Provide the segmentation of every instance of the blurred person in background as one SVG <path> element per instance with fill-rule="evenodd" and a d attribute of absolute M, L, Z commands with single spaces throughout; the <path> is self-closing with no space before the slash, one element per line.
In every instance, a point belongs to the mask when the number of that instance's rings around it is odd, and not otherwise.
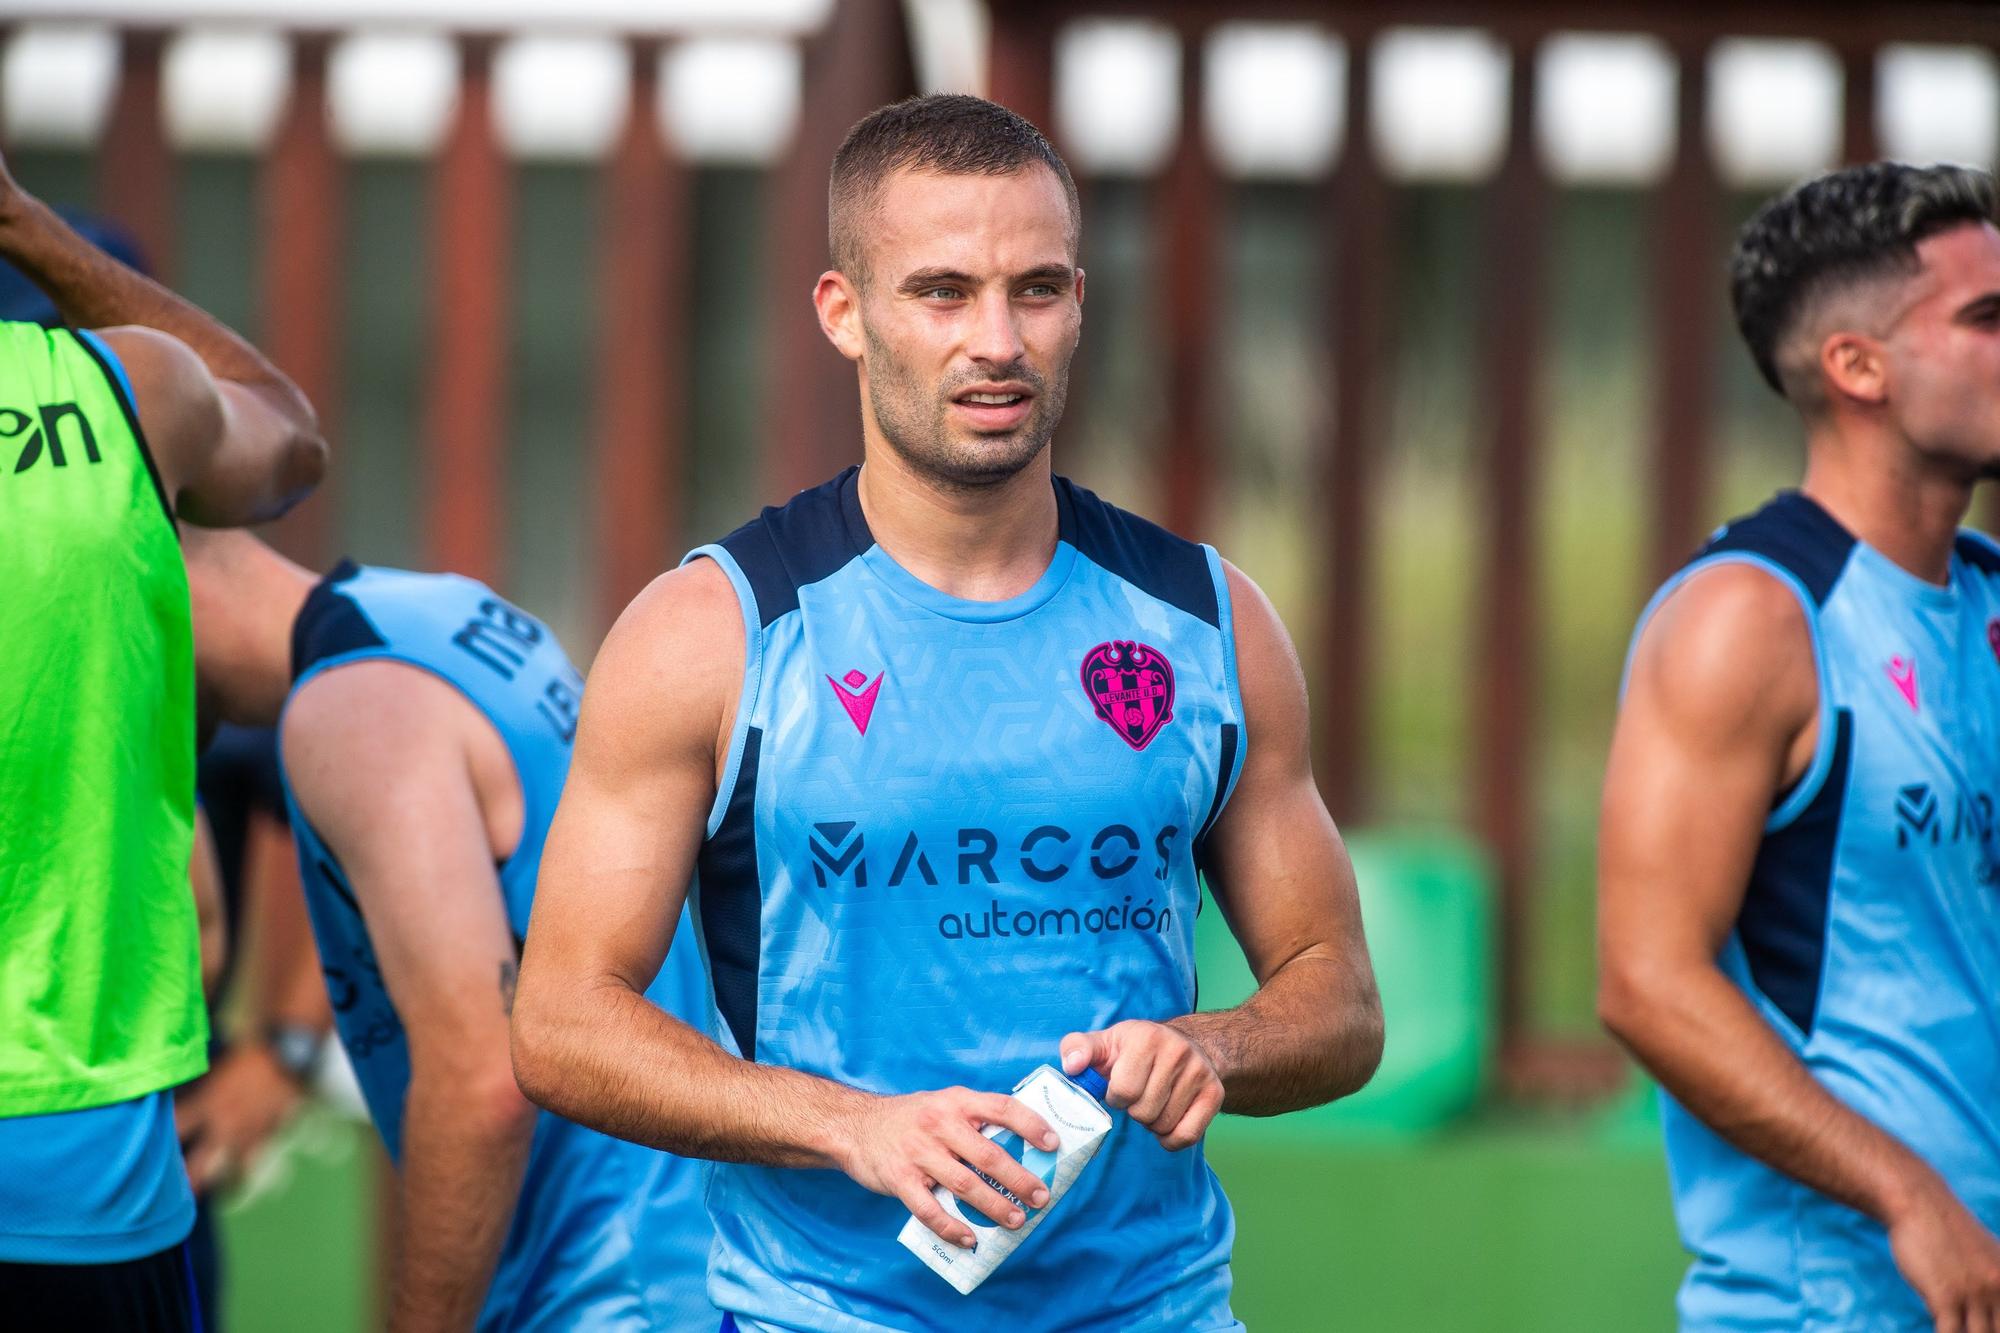
<path fill-rule="evenodd" d="M 831 168 L 831 257 L 814 293 L 822 330 L 859 371 L 863 463 L 697 552 L 628 607 L 593 667 L 570 785 L 551 835 L 513 1029 L 521 1085 L 541 1104 L 624 1137 L 714 1159 L 712 1297 L 741 1329 L 1044 1328 L 1143 1329 L 1231 1329 L 1232 1211 L 1199 1145 L 1217 1111 L 1273 1115 L 1356 1091 L 1379 1060 L 1383 1027 L 1348 860 L 1309 771 L 1304 682 L 1288 636 L 1262 592 L 1219 557 L 1054 476 L 1049 453 L 1081 327 L 1078 201 L 1066 167 L 1040 133 L 1011 111 L 973 97 L 934 95 L 880 109 L 852 129 Z M 1049 1198 L 1038 1179 L 979 1132 L 990 1123 L 1052 1147 L 1050 1127 L 1001 1088 L 1054 1061 L 1103 1072 L 1122 1123 L 1036 1237 L 970 1296 L 961 1296 L 896 1242 L 911 1214 L 958 1247 L 974 1234 L 932 1197 L 934 1184 L 1006 1228 Z M 691 898 L 713 972 L 721 1043 L 645 1003 L 642 994 Z M 1199 866 L 1261 983 L 1237 1010 L 1194 1014 Z"/>
<path fill-rule="evenodd" d="M 1807 437 L 1803 485 L 1723 528 L 1653 600 L 1637 630 L 1605 782 L 1600 843 L 1600 1009 L 1606 1024 L 1665 1086 L 1664 1128 L 1679 1229 L 1695 1259 L 1679 1295 L 1685 1330 L 2000 1330 L 2000 831 L 2000 546 L 1961 527 L 1977 480 L 2000 475 L 2000 242 L 1992 181 L 1983 171 L 1877 163 L 1816 178 L 1771 202 L 1741 231 L 1731 266 L 1736 321 L 1764 378 L 1799 411 Z"/>
<path fill-rule="evenodd" d="M 211 835 L 217 946 L 214 976 L 209 983 L 210 1071 L 176 1092 L 175 1119 L 198 1207 L 188 1244 L 209 1333 L 221 1333 L 220 1291 L 227 1266 L 214 1220 L 215 1197 L 253 1169 L 271 1141 L 303 1104 L 331 1026 L 331 1014 L 314 949 L 287 818 L 274 728 L 221 725 L 201 753 L 197 773 L 199 816 Z"/>
<path fill-rule="evenodd" d="M 196 735 L 191 616 L 175 520 L 228 526 L 277 516 L 319 480 L 327 454 L 310 404 L 263 356 L 211 317 L 92 246 L 0 169 L 0 254 L 47 295 L 68 327 L 0 323 L 0 723 L 8 737 L 0 758 L 0 1110 L 0 1308 L 11 1328 L 193 1329 L 199 1325 L 185 1246 L 194 1206 L 174 1132 L 170 1090 L 206 1067 L 197 908 L 190 884 Z"/>
<path fill-rule="evenodd" d="M 342 563 L 322 579 L 244 534 L 190 534 L 187 547 L 203 703 L 234 724 L 279 727 L 281 767 L 302 880 L 334 1019 L 377 1129 L 398 1170 L 398 1249 L 391 1293 L 391 1329 L 680 1329 L 715 1325 L 702 1285 L 711 1233 L 701 1195 L 701 1166 L 538 1113 L 516 1086 L 509 1057 L 508 1016 L 546 830 L 568 769 L 581 681 L 549 629 L 473 580 Z M 694 1022 L 707 1012 L 706 979 L 698 952 L 686 942 L 647 987 L 647 1000 Z"/>

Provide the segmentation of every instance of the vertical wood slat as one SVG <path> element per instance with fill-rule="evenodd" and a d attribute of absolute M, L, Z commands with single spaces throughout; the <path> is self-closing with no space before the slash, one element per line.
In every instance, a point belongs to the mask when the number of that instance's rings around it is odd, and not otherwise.
<path fill-rule="evenodd" d="M 135 238 L 152 275 L 170 285 L 175 267 L 175 203 L 172 154 L 166 139 L 163 112 L 163 60 L 169 33 L 157 28 L 138 27 L 121 29 L 118 77 L 99 156 L 97 191 L 100 206 Z"/>
<path fill-rule="evenodd" d="M 687 174 L 662 132 L 658 108 L 660 41 L 634 38 L 630 43 L 631 85 L 626 121 L 605 166 L 599 273 L 597 500 L 599 623 L 607 628 L 624 606 L 672 559 L 678 544 L 681 482 L 685 466 L 682 424 L 687 395 L 688 253 Z"/>
<path fill-rule="evenodd" d="M 339 352 L 342 318 L 345 175 L 331 131 L 327 77 L 332 35 L 302 32 L 292 41 L 292 83 L 263 167 L 260 182 L 262 324 L 268 352 L 314 403 L 325 436 L 338 439 Z M 340 469 L 335 468 L 327 483 L 272 528 L 271 541 L 293 558 L 316 568 L 329 559 Z"/>
<path fill-rule="evenodd" d="M 1164 525 L 1184 537 L 1200 538 L 1212 514 L 1218 475 L 1214 437 L 1218 347 L 1217 333 L 1221 222 L 1224 188 L 1207 147 L 1203 121 L 1204 27 L 1190 23 L 1182 29 L 1179 133 L 1171 162 L 1155 186 L 1153 216 L 1159 222 L 1158 285 L 1164 306 L 1167 380 Z"/>
<path fill-rule="evenodd" d="M 1880 156 L 1876 121 L 1877 99 L 1876 49 L 1871 42 L 1852 42 L 1842 46 L 1840 53 L 1843 75 L 1843 99 L 1841 152 L 1843 163 L 1854 164 L 1873 161 Z"/>
<path fill-rule="evenodd" d="M 1546 187 L 1533 138 L 1537 44 L 1530 36 L 1510 33 L 1511 65 L 1508 147 L 1499 173 L 1489 188 L 1487 279 L 1479 368 L 1480 397 L 1492 413 L 1483 470 L 1486 529 L 1477 664 L 1471 683 L 1476 750 L 1475 823 L 1499 870 L 1501 915 L 1501 1028 L 1504 1047 L 1518 1048 L 1527 1031 L 1530 943 L 1534 898 L 1531 891 L 1536 654 L 1540 628 L 1534 497 L 1538 471 L 1537 379 L 1541 364 Z"/>
<path fill-rule="evenodd" d="M 846 0 L 835 6 L 825 27 L 806 44 L 798 133 L 790 150 L 771 178 L 767 212 L 772 230 L 768 247 L 770 364 L 763 494 L 778 502 L 859 458 L 861 447 L 854 369 L 828 344 L 815 319 L 810 299 L 817 276 L 827 268 L 827 180 L 832 157 L 852 125 L 872 110 L 914 91 L 915 79 L 902 7 L 896 0 Z"/>
<path fill-rule="evenodd" d="M 1363 819 L 1371 765 L 1372 674 L 1370 656 L 1374 568 L 1374 501 L 1383 426 L 1383 383 L 1394 371 L 1383 351 L 1391 338 L 1395 242 L 1391 228 L 1392 198 L 1375 153 L 1370 122 L 1372 32 L 1350 28 L 1343 149 L 1324 198 L 1333 224 L 1328 322 L 1332 336 L 1330 438 L 1321 443 L 1320 497 L 1328 522 L 1320 547 L 1326 601 L 1316 629 L 1320 684 L 1312 703 L 1317 722 L 1316 767 L 1323 798 L 1338 821 Z"/>
<path fill-rule="evenodd" d="M 458 39 L 461 64 L 458 103 L 435 167 L 432 230 L 433 301 L 431 363 L 425 415 L 426 502 L 429 561 L 433 566 L 496 582 L 500 576 L 505 487 L 507 327 L 510 247 L 511 179 L 492 110 L 492 65 L 497 38 L 469 34 Z"/>
<path fill-rule="evenodd" d="M 1054 59 L 1055 23 L 1042 5 L 1021 5 L 1018 12 L 992 25 L 989 50 L 989 98 L 1029 120 L 1053 143 L 1058 141 L 1054 120 Z"/>
<path fill-rule="evenodd" d="M 1703 532 L 1711 468 L 1716 382 L 1716 341 L 1722 296 L 1721 191 L 1706 140 L 1708 40 L 1690 37 L 1675 54 L 1678 73 L 1677 147 L 1675 157 L 1658 191 L 1652 250 L 1655 355 L 1660 375 L 1655 392 L 1656 419 L 1651 466 L 1651 542 L 1647 570 L 1648 588 L 1659 585 L 1691 555 Z"/>

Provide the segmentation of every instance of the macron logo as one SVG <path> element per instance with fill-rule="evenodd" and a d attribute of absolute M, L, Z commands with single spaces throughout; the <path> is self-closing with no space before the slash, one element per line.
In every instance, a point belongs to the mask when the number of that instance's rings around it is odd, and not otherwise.
<path fill-rule="evenodd" d="M 1907 659 L 1901 656 L 1893 656 L 1886 666 L 1888 677 L 1914 713 L 1919 710 L 1919 694 L 1915 659 Z"/>
<path fill-rule="evenodd" d="M 865 736 L 885 673 L 879 673 L 871 684 L 861 670 L 849 670 L 841 680 L 827 676 L 828 681 L 860 734 Z"/>

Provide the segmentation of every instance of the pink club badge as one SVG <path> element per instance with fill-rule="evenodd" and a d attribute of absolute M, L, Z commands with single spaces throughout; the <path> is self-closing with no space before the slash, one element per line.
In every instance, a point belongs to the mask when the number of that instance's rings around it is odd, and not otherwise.
<path fill-rule="evenodd" d="M 1989 621 L 1987 628 L 1987 637 L 1989 645 L 1996 659 L 1996 664 L 2000 664 L 2000 618 L 1995 618 Z"/>
<path fill-rule="evenodd" d="M 1084 658 L 1081 671 L 1082 684 L 1098 715 L 1135 751 L 1143 751 L 1171 718 L 1175 692 L 1173 668 L 1164 656 L 1151 646 L 1131 641 L 1112 640 L 1095 646 Z"/>

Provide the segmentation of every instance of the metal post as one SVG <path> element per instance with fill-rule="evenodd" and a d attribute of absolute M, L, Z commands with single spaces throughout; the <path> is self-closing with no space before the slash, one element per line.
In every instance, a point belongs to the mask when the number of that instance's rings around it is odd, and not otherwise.
<path fill-rule="evenodd" d="M 1874 44 L 1856 41 L 1841 48 L 1843 78 L 1842 159 L 1847 164 L 1870 162 L 1880 157 L 1876 124 L 1877 96 L 1876 62 L 1877 54 Z"/>
<path fill-rule="evenodd" d="M 672 557 L 679 540 L 679 495 L 684 466 L 682 428 L 686 394 L 688 239 L 686 174 L 660 128 L 657 98 L 661 42 L 634 38 L 630 43 L 631 91 L 625 125 L 605 167 L 603 235 L 599 270 L 598 443 L 598 583 L 601 624 L 606 626 Z"/>
<path fill-rule="evenodd" d="M 1319 683 L 1312 710 L 1318 724 L 1315 766 L 1323 796 L 1337 820 L 1362 819 L 1370 769 L 1373 680 L 1371 670 L 1374 508 L 1382 429 L 1382 382 L 1394 373 L 1384 352 L 1390 341 L 1395 242 L 1391 224 L 1392 200 L 1374 151 L 1370 121 L 1372 32 L 1356 29 L 1349 32 L 1344 147 L 1326 193 L 1326 211 L 1333 221 L 1328 321 L 1332 332 L 1330 437 L 1321 444 L 1320 509 L 1328 517 L 1320 547 L 1326 603 L 1317 628 Z"/>
<path fill-rule="evenodd" d="M 1217 289 L 1223 187 L 1207 149 L 1203 124 L 1203 26 L 1189 23 L 1182 31 L 1180 130 L 1173 158 L 1158 183 L 1153 217 L 1164 222 L 1158 253 L 1161 294 L 1164 302 L 1168 399 L 1164 511 L 1167 527 L 1186 537 L 1201 535 L 1212 508 L 1219 473 L 1214 461 Z"/>
<path fill-rule="evenodd" d="M 770 247 L 770 339 L 769 450 L 765 468 L 767 496 L 778 500 L 821 481 L 844 464 L 859 460 L 860 439 L 854 370 L 826 343 L 809 303 L 816 278 L 827 266 L 827 178 L 832 156 L 850 127 L 867 113 L 914 90 L 915 80 L 901 5 L 894 0 L 845 0 L 835 6 L 825 29 L 807 44 L 798 134 L 786 159 L 772 179 L 769 214 L 774 231 Z"/>
<path fill-rule="evenodd" d="M 1053 50 L 1056 26 L 1051 15 L 1038 4 L 1022 4 L 993 15 L 989 53 L 989 91 L 991 99 L 1025 117 L 1055 143 L 1053 84 Z"/>
<path fill-rule="evenodd" d="M 323 433 L 337 436 L 339 352 L 342 325 L 344 172 L 331 134 L 327 95 L 327 75 L 332 36 L 308 32 L 293 39 L 291 89 L 265 160 L 260 184 L 262 321 L 268 350 L 275 363 L 293 378 L 317 408 Z M 316 567 L 328 559 L 337 480 L 333 478 L 274 527 L 272 540 L 295 559 Z"/>
<path fill-rule="evenodd" d="M 1536 386 L 1541 366 L 1546 185 L 1537 157 L 1533 126 L 1537 42 L 1519 33 L 1511 39 L 1512 69 L 1507 152 L 1490 194 L 1479 400 L 1491 414 L 1481 506 L 1486 522 L 1478 665 L 1472 677 L 1473 713 L 1477 747 L 1475 810 L 1476 825 L 1498 865 L 1501 894 L 1501 1028 L 1505 1047 L 1517 1047 L 1526 1033 L 1531 920 L 1535 650 L 1539 632 L 1535 542 L 1538 433 Z"/>
<path fill-rule="evenodd" d="M 436 164 L 432 248 L 434 274 L 432 359 L 423 444 L 426 462 L 429 559 L 434 566 L 493 581 L 501 572 L 500 532 L 505 490 L 507 319 L 510 243 L 510 178 L 492 111 L 492 61 L 497 38 L 470 34 L 458 40 L 462 64 L 457 108 Z"/>
<path fill-rule="evenodd" d="M 1719 256 L 1720 192 L 1705 136 L 1706 121 L 1708 40 L 1691 37 L 1676 53 L 1678 76 L 1677 152 L 1658 193 L 1653 248 L 1655 353 L 1659 367 L 1651 476 L 1652 541 L 1647 570 L 1649 587 L 1658 585 L 1691 555 L 1701 536 L 1707 499 L 1714 408 L 1716 333 L 1723 277 Z"/>
<path fill-rule="evenodd" d="M 155 28 L 129 28 L 121 31 L 119 74 L 99 156 L 98 198 L 103 209 L 134 236 L 153 275 L 171 284 L 175 255 L 173 161 L 165 135 L 162 107 L 162 66 L 168 32 Z"/>

